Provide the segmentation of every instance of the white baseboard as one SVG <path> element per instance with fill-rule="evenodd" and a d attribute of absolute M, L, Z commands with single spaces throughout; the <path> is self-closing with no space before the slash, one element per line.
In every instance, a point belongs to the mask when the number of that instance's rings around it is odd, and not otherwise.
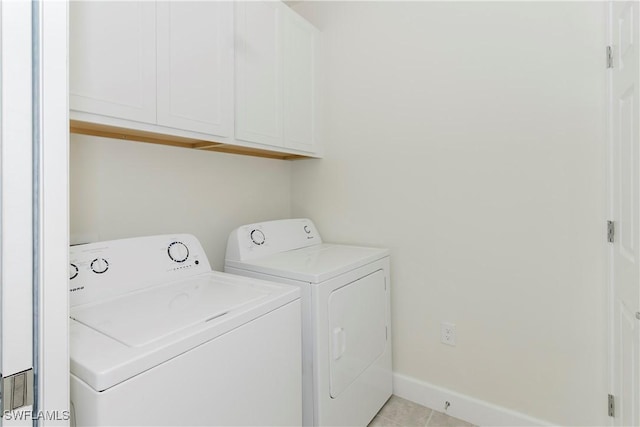
<path fill-rule="evenodd" d="M 403 375 L 395 373 L 393 388 L 395 395 L 441 412 L 444 412 L 453 417 L 458 418 L 478 426 L 550 426 L 554 424 L 502 407 L 450 390 Z M 450 402 L 450 406 L 445 410 L 445 402 Z"/>

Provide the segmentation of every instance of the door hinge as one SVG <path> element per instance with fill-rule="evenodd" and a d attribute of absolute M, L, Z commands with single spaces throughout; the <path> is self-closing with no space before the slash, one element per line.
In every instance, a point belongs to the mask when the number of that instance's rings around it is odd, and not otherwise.
<path fill-rule="evenodd" d="M 607 241 L 612 244 L 615 240 L 615 223 L 612 221 L 607 221 Z"/>
<path fill-rule="evenodd" d="M 611 394 L 609 394 L 608 397 L 608 416 L 611 417 L 615 417 L 615 397 Z"/>
<path fill-rule="evenodd" d="M 33 405 L 33 393 L 34 383 L 33 368 L 10 376 L 0 378 L 1 387 L 0 388 L 1 392 L 0 397 L 3 412 L 15 410 L 26 406 Z"/>
<path fill-rule="evenodd" d="M 606 46 L 606 69 L 613 68 L 613 54 L 612 47 L 610 46 Z"/>

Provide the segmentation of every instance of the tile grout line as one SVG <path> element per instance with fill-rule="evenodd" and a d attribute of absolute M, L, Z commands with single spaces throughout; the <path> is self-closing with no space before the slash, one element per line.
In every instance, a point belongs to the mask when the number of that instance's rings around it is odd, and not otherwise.
<path fill-rule="evenodd" d="M 384 420 L 390 423 L 397 424 L 396 420 L 393 419 L 379 414 L 377 414 L 376 417 L 379 417 Z M 375 417 L 374 418 L 375 420 Z"/>
<path fill-rule="evenodd" d="M 433 415 L 434 412 L 436 412 L 432 409 L 431 408 L 431 412 L 429 416 L 425 425 L 425 427 L 429 426 L 429 424 Z"/>

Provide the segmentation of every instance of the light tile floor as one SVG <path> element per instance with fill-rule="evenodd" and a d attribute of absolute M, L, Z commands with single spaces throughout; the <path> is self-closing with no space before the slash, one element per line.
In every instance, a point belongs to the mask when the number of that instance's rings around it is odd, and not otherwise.
<path fill-rule="evenodd" d="M 399 397 L 393 395 L 382 408 L 368 426 L 371 427 L 473 427 L 473 425 L 467 422 L 428 408 Z"/>

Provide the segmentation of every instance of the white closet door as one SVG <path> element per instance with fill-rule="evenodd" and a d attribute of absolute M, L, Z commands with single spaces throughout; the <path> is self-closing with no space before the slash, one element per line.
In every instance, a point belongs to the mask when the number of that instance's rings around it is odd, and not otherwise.
<path fill-rule="evenodd" d="M 640 74 L 640 66 L 638 52 L 640 37 L 638 29 L 639 5 L 636 1 L 615 1 L 610 3 L 610 33 L 614 59 L 612 68 L 609 73 L 610 81 L 610 98 L 609 115 L 611 135 L 610 148 L 611 215 L 615 225 L 615 236 L 611 251 L 611 330 L 613 334 L 611 342 L 612 392 L 616 398 L 613 426 L 638 426 L 640 422 L 640 185 L 640 117 L 638 113 Z"/>
<path fill-rule="evenodd" d="M 4 426 L 32 424 L 32 417 L 40 425 L 69 425 L 68 282 L 68 171 L 67 3 L 58 1 L 42 1 L 28 2 L 14 1 L 0 3 L 0 148 L 0 331 L 0 371 L 3 377 L 1 403 L 4 410 L 0 424 Z"/>
<path fill-rule="evenodd" d="M 1 42 L 2 106 L 0 142 L 1 146 L 1 225 L 0 268 L 1 280 L 0 285 L 2 306 L 1 311 L 1 372 L 4 377 L 33 368 L 32 306 L 33 278 L 33 230 L 32 225 L 33 209 L 32 196 L 33 190 L 32 167 L 33 158 L 32 147 L 32 81 L 30 73 L 32 62 L 31 5 L 26 2 L 2 2 Z"/>
<path fill-rule="evenodd" d="M 156 3 L 149 1 L 73 1 L 69 3 L 70 13 L 69 45 L 70 49 L 70 108 L 73 110 L 155 124 L 156 114 Z"/>
<path fill-rule="evenodd" d="M 318 32 L 314 27 L 294 12 L 287 9 L 284 18 L 283 56 L 284 64 L 284 147 L 312 152 L 316 151 L 316 110 L 317 106 L 316 85 L 316 48 Z"/>
<path fill-rule="evenodd" d="M 236 139 L 281 147 L 283 142 L 282 121 L 282 21 L 284 5 L 279 2 L 265 2 L 236 2 L 236 50 L 235 55 L 236 77 L 236 112 L 235 135 Z"/>
<path fill-rule="evenodd" d="M 157 48 L 158 62 L 158 124 L 176 128 L 225 137 L 230 137 L 233 129 L 233 63 L 234 59 L 233 2 L 190 1 L 188 2 L 158 2 L 158 44 Z"/>

